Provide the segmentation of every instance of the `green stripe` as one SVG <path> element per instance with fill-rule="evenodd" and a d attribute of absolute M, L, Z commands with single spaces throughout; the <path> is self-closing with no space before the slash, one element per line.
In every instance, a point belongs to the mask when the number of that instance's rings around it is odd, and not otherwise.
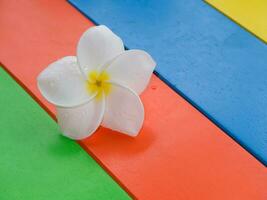
<path fill-rule="evenodd" d="M 28 200 L 32 199 L 39 200 L 54 200 L 111 199 L 130 199 L 126 192 L 120 188 L 117 184 L 77 143 L 61 136 L 58 128 L 56 124 L 51 118 L 13 79 L 0 67 L 0 163 L 0 199 L 3 200 Z"/>

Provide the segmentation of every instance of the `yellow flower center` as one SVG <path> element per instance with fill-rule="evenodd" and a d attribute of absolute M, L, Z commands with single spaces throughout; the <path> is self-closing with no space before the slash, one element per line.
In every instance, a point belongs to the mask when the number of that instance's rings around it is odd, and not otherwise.
<path fill-rule="evenodd" d="M 101 99 L 103 95 L 103 94 L 108 95 L 109 94 L 111 89 L 111 85 L 108 81 L 110 80 L 109 74 L 105 71 L 103 71 L 100 73 L 97 71 L 92 71 L 88 73 L 88 77 L 86 85 L 87 89 L 90 94 L 97 94 L 96 98 L 99 99 Z"/>

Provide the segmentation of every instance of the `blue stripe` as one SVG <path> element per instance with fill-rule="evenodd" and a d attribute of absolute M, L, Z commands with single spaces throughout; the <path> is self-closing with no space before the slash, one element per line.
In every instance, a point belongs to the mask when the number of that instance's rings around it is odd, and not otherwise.
<path fill-rule="evenodd" d="M 185 0 L 129 1 L 119 0 L 115 1 L 79 0 L 69 0 L 72 4 L 95 23 L 104 24 L 108 26 L 123 39 L 127 47 L 147 50 L 154 57 L 158 64 L 154 73 L 199 110 L 265 165 L 267 165 L 267 46 L 262 42 L 202 1 L 190 0 Z"/>

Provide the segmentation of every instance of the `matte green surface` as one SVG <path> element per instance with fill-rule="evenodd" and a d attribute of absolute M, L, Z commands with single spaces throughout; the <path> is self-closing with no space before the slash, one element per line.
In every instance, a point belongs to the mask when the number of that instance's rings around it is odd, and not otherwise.
<path fill-rule="evenodd" d="M 0 67 L 0 163 L 0 200 L 29 200 L 34 199 L 55 200 L 110 199 L 131 199 L 104 170 L 75 142 L 61 136 L 58 128 L 56 124 L 50 117 L 12 78 Z"/>

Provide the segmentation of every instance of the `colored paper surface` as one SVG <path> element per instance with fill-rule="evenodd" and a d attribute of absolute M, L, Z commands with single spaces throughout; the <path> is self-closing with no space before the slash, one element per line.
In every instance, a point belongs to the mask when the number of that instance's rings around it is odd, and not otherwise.
<path fill-rule="evenodd" d="M 122 190 L 112 178 L 75 142 L 61 136 L 58 128 L 55 122 L 6 72 L 0 67 L 0 146 L 0 200 L 6 200 L 17 199 L 21 200 L 38 199 L 64 200 L 83 199 L 130 199 L 126 192 Z"/>
<path fill-rule="evenodd" d="M 128 137 L 105 128 L 101 128 L 91 137 L 79 142 L 86 151 L 133 197 L 139 199 L 188 199 L 217 199 L 250 199 L 265 200 L 267 195 L 267 177 L 266 168 L 251 155 L 225 134 L 192 106 L 153 74 L 152 80 L 147 90 L 141 95 L 145 108 L 145 123 L 139 136 L 135 138 Z M 0 24 L 2 28 L 0 34 L 0 60 L 8 71 L 15 76 L 18 82 L 54 117 L 55 113 L 53 108 L 41 97 L 36 85 L 36 77 L 48 64 L 61 57 L 68 55 L 75 55 L 76 44 L 83 32 L 93 24 L 65 1 L 13 1 L 7 0 L 1 2 L 0 13 Z M 51 135 L 59 137 L 56 129 Z M 17 12 L 9 12 L 13 9 Z"/>
<path fill-rule="evenodd" d="M 204 2 L 193 0 L 175 0 L 167 1 L 163 0 L 153 1 L 122 1 L 70 0 L 70 2 L 92 20 L 99 24 L 105 24 L 122 37 L 127 47 L 132 49 L 139 48 L 149 51 L 157 62 L 156 73 L 175 90 L 184 97 L 258 159 L 266 165 L 267 161 L 267 114 L 266 110 L 267 104 L 267 72 L 266 68 L 267 58 L 267 45 L 259 40 Z"/>
<path fill-rule="evenodd" d="M 261 39 L 266 43 L 267 43 L 267 1 L 265 0 L 207 0 L 205 1 L 209 3 L 213 6 L 225 14 L 239 24 L 254 34 Z"/>

